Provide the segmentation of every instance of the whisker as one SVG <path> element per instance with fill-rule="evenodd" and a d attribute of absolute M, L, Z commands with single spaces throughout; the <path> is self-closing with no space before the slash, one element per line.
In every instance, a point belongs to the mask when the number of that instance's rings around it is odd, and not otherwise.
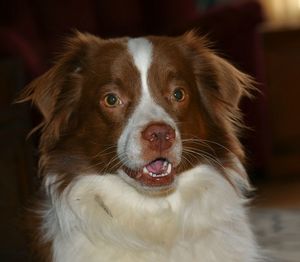
<path fill-rule="evenodd" d="M 109 169 L 113 170 L 114 169 L 121 164 L 120 158 L 121 157 L 117 155 L 113 157 L 108 163 L 105 167 L 104 171 L 102 172 L 106 172 L 104 173 L 108 172 Z"/>
<path fill-rule="evenodd" d="M 191 155 L 197 160 L 199 159 L 196 156 L 200 157 L 206 160 L 211 164 L 215 163 L 216 164 L 222 169 L 224 170 L 225 168 L 223 164 L 220 161 L 210 154 L 204 151 L 200 150 L 201 151 L 197 150 L 184 148 L 184 152 L 189 155 Z"/>
<path fill-rule="evenodd" d="M 192 140 L 188 141 L 188 144 L 191 145 L 197 145 L 207 147 L 216 157 L 217 155 L 217 154 L 215 150 L 209 145 L 206 143 L 202 141 L 195 141 Z M 185 144 L 186 141 L 184 141 L 183 144 L 184 147 L 188 148 Z"/>
<path fill-rule="evenodd" d="M 119 161 L 118 156 L 114 156 L 108 163 L 101 160 L 102 161 L 97 162 L 94 164 L 87 166 L 86 169 L 87 170 L 96 168 L 102 165 L 103 165 L 103 168 L 99 170 L 101 171 L 99 172 L 105 172 L 111 167 L 108 165 L 114 164 L 115 166 L 115 162 L 118 161 Z"/>
<path fill-rule="evenodd" d="M 112 149 L 118 148 L 117 147 L 117 145 L 111 145 L 107 147 L 103 150 L 99 152 L 94 156 L 91 158 L 95 158 L 99 156 L 100 155 L 107 155 L 114 152 L 114 151 Z M 112 151 L 110 151 L 109 150 L 112 150 Z M 108 151 L 109 151 L 110 152 L 106 152 Z"/>
<path fill-rule="evenodd" d="M 214 141 L 208 140 L 203 139 L 203 141 L 207 142 L 208 143 L 214 144 L 224 149 L 228 152 L 232 154 L 234 153 L 230 150 L 230 149 L 219 143 Z"/>
<path fill-rule="evenodd" d="M 192 162 L 188 159 L 188 157 L 183 154 L 182 156 L 182 160 L 183 158 L 184 162 L 182 162 L 182 165 L 183 169 L 187 169 L 186 168 L 188 165 L 189 163 L 191 167 L 192 166 L 193 166 Z"/>
<path fill-rule="evenodd" d="M 207 147 L 208 148 L 216 155 L 216 153 L 214 149 L 206 142 L 201 140 L 202 139 L 195 139 L 191 138 L 193 139 L 183 139 L 182 141 L 184 146 L 185 142 L 186 143 L 198 145 Z"/>
<path fill-rule="evenodd" d="M 213 144 L 220 147 L 221 148 L 225 149 L 228 152 L 232 154 L 234 153 L 227 147 L 222 144 L 219 143 L 215 141 L 204 139 L 194 136 L 190 137 L 192 138 L 182 139 L 182 141 L 192 141 L 196 143 L 198 142 L 200 143 L 207 144 L 205 145 Z M 190 134 L 185 134 L 186 136 L 190 136 Z"/>

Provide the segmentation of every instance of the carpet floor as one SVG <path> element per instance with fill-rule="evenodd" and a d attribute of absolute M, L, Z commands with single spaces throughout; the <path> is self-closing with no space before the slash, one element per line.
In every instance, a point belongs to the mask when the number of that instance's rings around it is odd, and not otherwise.
<path fill-rule="evenodd" d="M 276 209 L 262 208 L 260 209 L 253 209 L 251 213 L 251 218 L 254 230 L 257 236 L 258 241 L 263 249 L 268 261 L 273 262 L 300 262 L 300 209 Z"/>

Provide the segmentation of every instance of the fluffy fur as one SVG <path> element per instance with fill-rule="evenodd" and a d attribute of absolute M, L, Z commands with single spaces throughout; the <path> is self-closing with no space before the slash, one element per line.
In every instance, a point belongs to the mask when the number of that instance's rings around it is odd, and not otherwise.
<path fill-rule="evenodd" d="M 104 40 L 91 35 L 78 33 L 69 41 L 65 52 L 51 69 L 32 83 L 23 95 L 23 100 L 31 100 L 43 114 L 44 120 L 40 127 L 42 131 L 40 146 L 40 174 L 43 180 L 41 190 L 43 197 L 39 202 L 36 213 L 37 231 L 36 251 L 42 261 L 68 262 L 97 261 L 136 261 L 177 262 L 181 261 L 230 262 L 250 262 L 261 261 L 256 243 L 247 218 L 246 199 L 242 194 L 250 188 L 242 162 L 244 157 L 242 148 L 237 138 L 240 116 L 238 104 L 240 98 L 251 85 L 251 80 L 209 49 L 205 40 L 191 32 L 176 38 L 156 37 Z M 173 169 L 165 178 L 153 179 L 141 171 L 143 167 L 150 169 L 149 163 L 153 161 L 159 164 L 166 159 Z M 150 127 L 163 133 L 167 136 L 155 144 L 142 133 Z M 119 100 L 112 106 L 107 103 L 107 95 L 113 93 Z M 179 99 L 173 94 L 180 89 Z"/>

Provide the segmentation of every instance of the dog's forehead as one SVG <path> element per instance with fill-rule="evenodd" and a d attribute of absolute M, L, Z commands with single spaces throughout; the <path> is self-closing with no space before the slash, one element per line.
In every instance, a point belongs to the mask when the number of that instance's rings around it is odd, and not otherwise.
<path fill-rule="evenodd" d="M 152 44 L 148 39 L 144 38 L 136 38 L 132 39 L 129 39 L 128 43 L 127 44 L 129 53 L 132 56 L 135 67 L 137 68 L 140 74 L 141 84 L 143 93 L 146 94 L 148 93 L 148 86 L 147 81 L 149 68 L 151 65 L 153 57 L 153 46 Z"/>
<path fill-rule="evenodd" d="M 152 61 L 153 49 L 153 44 L 146 38 L 132 38 L 134 39 L 129 39 L 127 44 L 128 50 L 134 61 L 135 65 L 139 68 L 141 72 L 147 70 L 147 69 L 150 65 Z"/>
<path fill-rule="evenodd" d="M 131 59 L 130 59 L 140 76 L 141 85 L 143 92 L 148 92 L 149 88 L 153 88 L 151 79 L 157 82 L 169 76 L 176 76 L 179 78 L 191 78 L 190 74 L 192 71 L 190 61 L 188 61 L 188 56 L 185 56 L 183 51 L 184 47 L 184 43 L 177 38 L 157 37 L 143 37 L 141 38 L 134 38 L 128 39 L 126 49 Z"/>
<path fill-rule="evenodd" d="M 170 72 L 183 72 L 187 70 L 187 68 L 182 61 L 187 59 L 177 46 L 183 46 L 184 44 L 180 42 L 178 38 L 156 37 L 148 37 L 130 38 L 125 38 L 113 40 L 105 40 L 99 44 L 99 48 L 96 53 L 92 53 L 92 59 L 90 59 L 90 64 L 103 75 L 103 72 L 107 72 L 111 79 L 116 78 L 122 80 L 131 79 L 131 81 L 137 77 L 139 78 L 139 84 L 145 91 L 146 83 L 151 79 L 158 76 Z"/>

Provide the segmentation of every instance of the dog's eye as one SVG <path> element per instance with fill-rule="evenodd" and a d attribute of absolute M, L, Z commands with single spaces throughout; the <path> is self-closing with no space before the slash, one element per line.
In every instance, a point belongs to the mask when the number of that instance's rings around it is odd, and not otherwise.
<path fill-rule="evenodd" d="M 121 102 L 120 98 L 117 95 L 110 93 L 111 94 L 107 94 L 104 98 L 104 102 L 105 106 L 110 107 L 115 107 L 123 103 Z"/>
<path fill-rule="evenodd" d="M 174 100 L 178 102 L 180 102 L 184 100 L 185 98 L 185 92 L 182 88 L 178 88 L 174 90 L 172 95 Z"/>

